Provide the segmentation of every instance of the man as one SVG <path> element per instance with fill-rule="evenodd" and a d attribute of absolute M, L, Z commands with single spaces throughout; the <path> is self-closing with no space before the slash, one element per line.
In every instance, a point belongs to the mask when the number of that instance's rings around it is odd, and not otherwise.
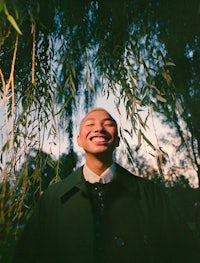
<path fill-rule="evenodd" d="M 62 181 L 51 186 L 42 196 L 37 208 L 28 223 L 17 248 L 14 262 L 71 263 L 167 263 L 194 263 L 200 261 L 194 257 L 195 245 L 189 231 L 178 217 L 160 188 L 149 181 L 135 176 L 117 164 L 113 162 L 113 152 L 119 143 L 117 123 L 108 112 L 101 108 L 96 108 L 88 113 L 82 121 L 77 139 L 78 145 L 84 149 L 86 160 L 84 166 L 75 171 Z"/>

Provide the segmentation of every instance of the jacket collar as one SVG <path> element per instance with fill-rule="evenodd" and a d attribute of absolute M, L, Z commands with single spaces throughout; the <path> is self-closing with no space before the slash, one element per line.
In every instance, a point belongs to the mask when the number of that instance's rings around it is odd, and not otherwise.
<path fill-rule="evenodd" d="M 83 174 L 83 166 L 79 168 L 74 172 L 70 174 L 67 178 L 63 180 L 61 184 L 60 195 L 61 202 L 65 202 L 78 191 L 81 191 L 83 195 L 87 197 L 88 193 Z M 136 197 L 139 198 L 139 190 L 137 177 L 129 172 L 118 164 L 116 164 L 116 169 L 114 177 L 114 180 L 122 186 L 130 193 Z"/>
<path fill-rule="evenodd" d="M 61 182 L 61 187 L 59 196 L 61 200 L 61 202 L 65 202 L 74 194 L 79 191 L 81 191 L 85 196 L 89 195 L 87 193 L 86 183 L 85 185 L 83 174 L 83 166 L 82 166 L 79 168 L 74 172 L 73 172 L 65 179 Z"/>

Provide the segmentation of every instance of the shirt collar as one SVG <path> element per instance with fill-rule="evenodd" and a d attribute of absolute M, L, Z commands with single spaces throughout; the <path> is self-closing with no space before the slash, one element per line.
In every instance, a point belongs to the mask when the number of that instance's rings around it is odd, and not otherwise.
<path fill-rule="evenodd" d="M 114 174 L 116 167 L 115 163 L 114 163 L 104 171 L 100 176 L 96 174 L 85 164 L 83 168 L 83 173 L 85 180 L 91 183 L 100 183 L 105 184 L 111 182 L 113 180 Z"/>

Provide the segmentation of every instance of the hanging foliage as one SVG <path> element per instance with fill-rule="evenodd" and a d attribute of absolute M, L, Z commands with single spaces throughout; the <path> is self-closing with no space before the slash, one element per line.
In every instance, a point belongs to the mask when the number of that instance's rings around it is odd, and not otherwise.
<path fill-rule="evenodd" d="M 120 114 L 120 105 L 124 105 L 126 110 L 126 118 L 131 122 L 131 129 L 127 130 L 121 127 L 120 134 L 128 148 L 130 161 L 133 155 L 125 134 L 137 134 L 139 146 L 144 141 L 156 152 L 160 174 L 162 175 L 162 162 L 164 153 L 161 148 L 155 147 L 146 134 L 147 121 L 152 110 L 165 114 L 170 121 L 175 121 L 179 133 L 185 142 L 183 131 L 178 123 L 179 115 L 189 124 L 188 129 L 192 135 L 191 140 L 187 141 L 191 159 L 198 171 L 200 171 L 198 157 L 200 140 L 198 136 L 199 127 L 197 123 L 196 112 L 192 106 L 191 98 L 195 101 L 195 105 L 199 105 L 199 78 L 197 73 L 199 48 L 198 49 L 199 37 L 195 37 L 196 31 L 189 29 L 193 42 L 180 46 L 183 53 L 185 52 L 192 69 L 186 82 L 186 89 L 182 90 L 182 80 L 175 85 L 174 80 L 180 80 L 174 72 L 179 58 L 168 35 L 172 27 L 167 18 L 163 19 L 160 15 L 165 13 L 167 9 L 165 1 L 141 1 L 137 0 L 109 1 L 93 1 L 89 0 L 75 1 L 4 0 L 0 0 L 0 54 L 1 58 L 0 77 L 1 88 L 0 93 L 1 134 L 0 179 L 0 226 L 4 231 L 3 236 L 6 243 L 10 232 L 15 233 L 30 210 L 33 202 L 27 206 L 28 194 L 34 189 L 38 195 L 42 193 L 43 170 L 47 160 L 54 171 L 54 176 L 48 183 L 59 180 L 60 163 L 43 154 L 42 150 L 46 139 L 52 144 L 56 144 L 57 139 L 65 128 L 68 141 L 68 152 L 73 155 L 73 133 L 74 119 L 77 109 L 81 105 L 83 111 L 87 109 L 94 104 L 95 96 L 101 92 L 106 95 L 115 97 L 116 107 Z M 141 113 L 145 107 L 149 109 L 144 119 Z M 37 148 L 38 152 L 33 159 L 33 149 Z M 29 168 L 34 158 L 34 170 Z M 173 58 L 176 64 L 169 57 L 169 50 Z M 184 105 L 187 105 L 188 113 L 186 113 Z M 194 1 L 196 7 L 198 1 Z"/>

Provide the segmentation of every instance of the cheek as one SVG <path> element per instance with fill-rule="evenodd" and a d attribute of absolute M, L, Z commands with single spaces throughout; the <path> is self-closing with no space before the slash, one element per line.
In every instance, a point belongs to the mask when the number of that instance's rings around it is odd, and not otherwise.
<path fill-rule="evenodd" d="M 78 145 L 81 147 L 82 147 L 84 143 L 87 139 L 87 137 L 89 133 L 89 131 L 85 129 L 84 131 L 81 131 L 77 138 Z"/>
<path fill-rule="evenodd" d="M 84 131 L 82 131 L 80 135 L 81 135 L 81 139 L 84 140 L 86 139 L 90 132 L 88 129 L 84 129 Z"/>

